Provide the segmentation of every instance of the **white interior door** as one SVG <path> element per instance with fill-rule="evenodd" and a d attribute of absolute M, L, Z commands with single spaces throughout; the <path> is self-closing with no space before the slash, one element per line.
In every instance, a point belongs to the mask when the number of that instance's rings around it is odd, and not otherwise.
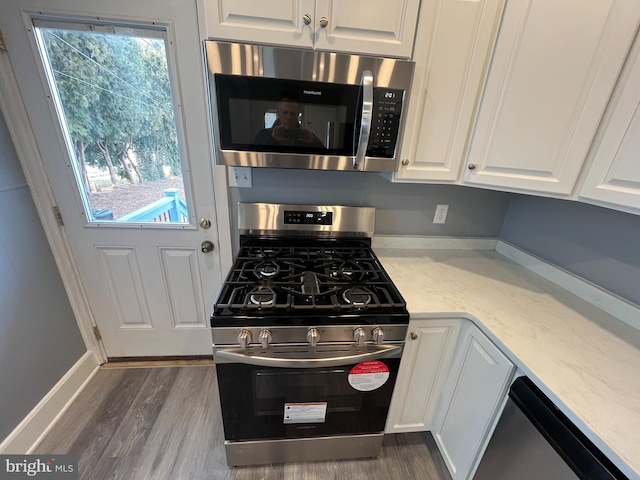
<path fill-rule="evenodd" d="M 209 355 L 212 350 L 207 320 L 222 279 L 219 248 L 207 253 L 201 251 L 202 242 L 219 243 L 203 71 L 194 3 L 150 0 L 101 2 L 97 0 L 11 0 L 4 2 L 0 24 L 47 174 L 63 217 L 65 229 L 108 357 Z M 199 226 L 202 217 L 211 220 L 210 228 Z"/>

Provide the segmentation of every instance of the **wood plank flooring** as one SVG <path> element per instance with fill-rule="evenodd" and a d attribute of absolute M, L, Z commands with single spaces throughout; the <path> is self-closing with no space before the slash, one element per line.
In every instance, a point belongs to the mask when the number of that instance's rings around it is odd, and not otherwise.
<path fill-rule="evenodd" d="M 202 479 L 227 480 L 385 480 L 394 479 L 451 480 L 430 434 L 411 434 L 385 435 L 381 455 L 376 459 L 346 460 L 229 468 L 226 464 L 223 433 L 214 366 L 181 366 L 181 367 L 101 369 L 33 453 L 50 454 L 74 453 L 79 455 L 79 478 L 89 480 L 164 480 L 197 480 Z"/>

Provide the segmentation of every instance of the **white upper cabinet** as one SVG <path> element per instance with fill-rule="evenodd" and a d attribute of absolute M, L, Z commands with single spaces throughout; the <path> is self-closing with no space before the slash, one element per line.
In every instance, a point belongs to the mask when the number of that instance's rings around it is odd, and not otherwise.
<path fill-rule="evenodd" d="M 628 212 L 640 214 L 640 39 L 634 53 L 630 58 L 626 78 L 620 86 L 620 91 L 612 110 L 610 120 L 604 131 L 600 142 L 595 151 L 595 156 L 580 193 L 580 198 Z"/>
<path fill-rule="evenodd" d="M 427 0 L 422 3 L 420 21 L 418 27 L 414 59 L 416 65 L 401 156 L 402 160 L 399 171 L 394 174 L 394 181 L 407 182 L 453 182 L 458 178 L 477 99 L 504 6 L 504 0 Z"/>
<path fill-rule="evenodd" d="M 462 181 L 467 184 L 512 191 L 566 195 L 571 194 L 595 133 L 637 29 L 640 17 L 640 2 L 636 0 L 509 0 L 506 5 L 469 149 Z"/>
<path fill-rule="evenodd" d="M 411 58 L 416 25 L 421 0 L 269 0 L 197 0 L 203 37 L 242 42 L 273 44 L 311 48 L 340 52 L 348 52 L 404 58 Z"/>

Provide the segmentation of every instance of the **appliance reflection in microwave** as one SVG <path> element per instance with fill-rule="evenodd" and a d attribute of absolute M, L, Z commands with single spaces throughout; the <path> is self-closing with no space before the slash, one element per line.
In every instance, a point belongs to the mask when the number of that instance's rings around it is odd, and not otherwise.
<path fill-rule="evenodd" d="M 277 119 L 277 101 L 262 100 L 239 98 L 229 98 L 229 110 L 233 113 L 230 118 L 231 140 L 233 144 L 257 145 L 255 139 L 259 132 L 272 128 Z M 300 103 L 299 122 L 301 126 L 311 131 L 317 138 L 321 140 L 326 148 L 333 148 L 343 142 L 347 125 L 347 107 L 339 105 L 315 105 Z M 294 138 L 293 134 L 284 136 Z"/>
<path fill-rule="evenodd" d="M 347 380 L 349 371 L 344 368 L 331 368 L 327 369 L 299 370 L 294 369 L 264 370 L 258 370 L 253 373 L 254 416 L 281 415 L 284 403 L 327 402 L 327 412 L 360 411 L 362 404 L 363 393 L 352 388 Z"/>

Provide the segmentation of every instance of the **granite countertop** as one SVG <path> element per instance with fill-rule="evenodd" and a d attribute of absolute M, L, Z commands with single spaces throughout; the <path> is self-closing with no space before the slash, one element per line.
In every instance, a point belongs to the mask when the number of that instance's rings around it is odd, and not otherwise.
<path fill-rule="evenodd" d="M 526 375 L 530 377 L 585 434 L 631 479 L 640 479 L 640 332 L 628 325 L 494 251 L 375 248 L 376 253 L 406 301 L 412 318 L 462 317 L 472 320 Z"/>

